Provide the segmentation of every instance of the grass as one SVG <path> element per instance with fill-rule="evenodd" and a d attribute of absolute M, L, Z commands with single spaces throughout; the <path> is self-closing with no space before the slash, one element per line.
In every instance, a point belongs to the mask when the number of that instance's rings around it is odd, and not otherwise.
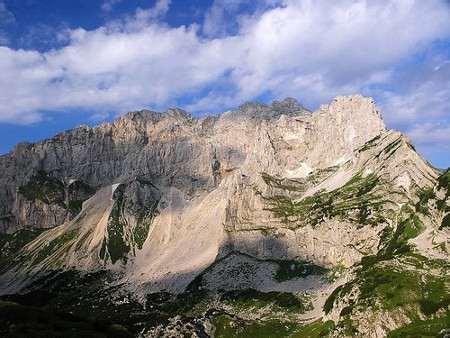
<path fill-rule="evenodd" d="M 376 141 L 380 139 L 381 135 L 381 133 L 365 143 L 358 151 L 361 152 L 365 151 L 374 147 L 377 145 Z"/>
<path fill-rule="evenodd" d="M 417 216 L 413 214 L 412 216 L 410 215 L 406 218 L 398 220 L 397 227 L 393 233 L 390 227 L 385 228 L 379 242 L 385 243 L 384 247 L 375 255 L 364 256 L 360 263 L 362 270 L 366 270 L 379 262 L 390 260 L 395 257 L 406 253 L 410 253 L 411 249 L 408 243 L 408 240 L 416 237 L 423 229 L 423 224 Z"/>
<path fill-rule="evenodd" d="M 51 256 L 55 254 L 57 250 L 58 250 L 74 241 L 78 235 L 81 230 L 77 228 L 71 230 L 56 238 L 40 249 L 36 256 L 32 257 L 33 264 L 37 264 L 41 262 Z M 60 259 L 64 258 L 59 253 L 55 259 Z M 58 263 L 56 260 L 54 263 Z"/>
<path fill-rule="evenodd" d="M 392 203 L 374 192 L 380 183 L 378 176 L 374 172 L 364 177 L 360 174 L 354 176 L 342 187 L 329 192 L 323 191 L 316 192 L 315 194 L 298 201 L 289 195 L 281 194 L 274 194 L 270 196 L 262 196 L 263 200 L 266 204 L 265 209 L 270 211 L 285 224 L 292 227 L 300 227 L 309 224 L 313 226 L 319 225 L 328 219 L 335 218 L 348 220 L 361 226 L 366 225 L 374 226 L 387 221 L 380 213 L 384 204 Z M 299 188 L 298 192 L 301 192 L 303 188 Z"/>
<path fill-rule="evenodd" d="M 450 227 L 450 214 L 447 214 L 442 220 L 440 227 L 440 229 L 443 229 L 445 227 Z"/>
<path fill-rule="evenodd" d="M 119 186 L 114 193 L 115 202 L 107 223 L 108 240 L 106 245 L 108 250 L 109 256 L 114 265 L 118 260 L 121 260 L 123 264 L 126 264 L 127 260 L 128 253 L 130 252 L 130 246 L 125 242 L 124 237 L 124 227 L 126 227 L 126 223 L 122 216 L 125 202 L 124 197 L 124 191 L 123 186 Z"/>
<path fill-rule="evenodd" d="M 419 200 L 415 206 L 416 211 L 421 213 L 425 215 L 430 215 L 430 212 L 428 206 L 428 201 L 436 198 L 433 188 L 426 188 L 418 191 L 417 196 L 418 194 Z"/>
<path fill-rule="evenodd" d="M 73 217 L 75 216 L 81 211 L 82 203 L 94 194 L 95 190 L 87 184 L 81 181 L 76 181 L 69 185 L 66 192 L 66 185 L 63 181 L 44 171 L 38 171 L 27 183 L 19 188 L 19 193 L 29 200 L 39 200 L 47 204 L 55 204 L 60 206 L 69 211 Z M 65 196 L 67 192 L 69 196 Z M 69 203 L 65 203 L 67 199 Z"/>
<path fill-rule="evenodd" d="M 383 151 L 384 152 L 387 154 L 391 152 L 393 152 L 397 149 L 399 145 L 402 141 L 402 137 L 400 137 L 394 141 L 387 146 L 386 147 Z"/>
<path fill-rule="evenodd" d="M 320 319 L 312 323 L 306 325 L 302 325 L 296 322 L 289 322 L 278 320 L 256 321 L 244 320 L 225 314 L 220 314 L 213 317 L 212 322 L 216 330 L 215 333 L 215 337 L 231 338 L 232 337 L 247 337 L 251 338 L 256 337 L 271 337 L 276 338 L 280 337 L 303 338 L 317 338 L 324 337 L 333 330 L 334 326 L 333 320 L 324 322 Z"/>
<path fill-rule="evenodd" d="M 159 199 L 155 199 L 148 206 L 140 206 L 139 211 L 135 212 L 129 210 L 130 203 L 134 203 L 125 195 L 126 188 L 126 184 L 122 184 L 114 191 L 114 204 L 108 220 L 107 229 L 108 237 L 101 249 L 100 256 L 102 259 L 108 256 L 114 265 L 119 260 L 123 264 L 127 264 L 129 252 L 134 252 L 135 247 L 141 249 L 147 237 L 149 229 L 154 217 L 157 215 L 157 208 L 159 203 Z M 133 216 L 136 221 L 135 225 L 129 222 L 129 218 L 125 215 Z M 139 180 L 139 183 L 155 187 L 151 182 Z M 108 255 L 106 253 L 107 248 Z"/>
<path fill-rule="evenodd" d="M 263 172 L 262 171 L 261 176 L 263 180 L 268 186 L 280 189 L 291 191 L 298 191 L 302 189 L 304 189 L 304 184 L 299 180 L 292 180 L 275 177 Z"/>
<path fill-rule="evenodd" d="M 81 317 L 69 314 L 51 312 L 32 306 L 26 306 L 11 302 L 0 301 L 0 336 L 5 337 L 17 338 L 24 337 L 65 337 L 91 337 L 96 338 L 104 337 L 125 338 L 133 336 L 127 329 L 120 325 L 115 324 L 103 325 L 99 323 L 89 321 Z"/>
<path fill-rule="evenodd" d="M 64 186 L 63 182 L 44 171 L 38 171 L 35 175 L 31 177 L 29 182 L 23 186 L 19 187 L 19 193 L 23 195 L 26 199 L 33 200 L 40 200 L 47 204 L 57 203 L 62 204 L 64 200 Z"/>
<path fill-rule="evenodd" d="M 133 232 L 134 241 L 138 249 L 142 249 L 142 247 L 147 237 L 149 229 L 154 217 L 157 215 L 157 208 L 160 200 L 156 200 L 155 202 L 148 207 L 144 208 L 138 213 L 136 221 L 136 225 Z"/>
<path fill-rule="evenodd" d="M 2 249 L 5 244 L 11 239 L 12 235 L 13 234 L 6 234 L 0 233 L 0 249 Z"/>
<path fill-rule="evenodd" d="M 341 311 L 340 315 L 343 326 L 346 326 L 345 317 L 356 311 L 365 311 L 369 309 L 376 312 L 378 308 L 394 312 L 402 308 L 405 313 L 412 321 L 416 321 L 420 320 L 418 313 L 419 310 L 423 316 L 430 318 L 439 311 L 448 309 L 450 302 L 450 297 L 446 291 L 448 280 L 444 275 L 435 275 L 433 271 L 428 273 L 420 270 L 412 269 L 405 269 L 396 265 L 389 261 L 381 263 L 379 262 L 365 269 L 360 269 L 357 273 L 356 279 L 335 289 L 325 303 L 324 310 L 327 315 L 332 309 L 336 300 L 342 298 L 355 288 L 359 288 L 359 294 L 357 299 L 349 302 Z M 409 265 L 413 263 L 410 257 Z M 413 259 L 420 259 L 416 257 Z"/>
<path fill-rule="evenodd" d="M 450 316 L 450 311 L 447 311 L 445 316 L 437 318 L 433 318 L 425 320 L 417 320 L 400 328 L 399 328 L 388 333 L 387 338 L 426 338 L 437 337 L 444 338 L 444 333 L 440 333 L 446 329 L 449 330 Z"/>
<path fill-rule="evenodd" d="M 134 301 L 132 295 L 121 294 L 116 287 L 104 288 L 117 278 L 105 271 L 81 274 L 74 271 L 60 272 L 56 271 L 30 285 L 24 293 L 7 297 L 0 305 L 0 322 L 1 318 L 1 306 L 6 304 L 21 303 L 20 308 L 32 309 L 33 314 L 46 314 L 42 318 L 45 323 L 51 326 L 51 331 L 44 326 L 47 336 L 56 337 L 64 336 L 72 337 L 71 332 L 76 336 L 103 337 L 126 337 L 137 334 L 143 330 L 160 325 L 167 325 L 169 319 L 179 315 L 183 323 L 195 323 L 197 318 L 205 316 L 210 318 L 216 329 L 215 337 L 302 337 L 297 334 L 303 327 L 294 320 L 286 320 L 286 313 L 302 313 L 309 304 L 307 300 L 289 293 L 275 292 L 266 293 L 253 290 L 244 290 L 221 293 L 221 304 L 232 304 L 248 313 L 251 309 L 268 306 L 272 309 L 270 319 L 242 319 L 233 314 L 228 314 L 222 310 L 214 309 L 216 298 L 208 291 L 200 290 L 194 285 L 182 294 L 176 295 L 164 292 L 149 294 L 145 308 Z M 53 334 L 54 322 L 60 319 L 53 320 L 54 313 L 77 319 L 77 324 L 58 323 L 57 330 L 62 330 L 62 334 Z M 33 322 L 31 327 L 39 338 L 41 328 L 34 324 L 35 320 L 29 320 L 21 314 L 21 323 Z M 116 300 L 128 297 L 129 301 L 118 304 Z M 204 310 L 196 315 L 194 309 L 201 306 Z M 204 330 L 191 325 L 192 331 Z"/>
<path fill-rule="evenodd" d="M 339 297 L 341 297 L 347 294 L 353 287 L 355 283 L 352 281 L 342 285 L 338 286 L 330 295 L 326 300 L 324 304 L 323 309 L 325 313 L 326 314 L 330 313 L 334 306 L 335 301 L 339 299 Z"/>
<path fill-rule="evenodd" d="M 232 318 L 225 314 L 220 314 L 212 318 L 212 323 L 216 329 L 215 332 L 215 337 L 220 338 L 242 338 L 265 337 L 269 338 L 284 337 L 294 337 L 297 332 L 301 328 L 300 324 L 292 322 L 284 322 L 274 319 L 265 321 L 239 320 Z"/>
<path fill-rule="evenodd" d="M 333 321 L 330 320 L 325 322 L 319 319 L 298 329 L 298 331 L 291 337 L 300 338 L 317 338 L 324 337 L 333 330 L 335 325 Z"/>
<path fill-rule="evenodd" d="M 325 280 L 328 284 L 332 284 L 333 283 L 348 270 L 347 269 L 346 267 L 342 265 L 338 265 L 329 270 L 325 276 Z"/>
<path fill-rule="evenodd" d="M 450 189 L 450 168 L 448 168 L 438 179 L 438 189 L 442 189 L 442 188 L 447 190 L 447 193 Z"/>
<path fill-rule="evenodd" d="M 72 214 L 73 215 L 77 215 L 82 209 L 82 205 L 84 201 L 82 200 L 70 200 L 68 204 L 68 208 Z"/>
<path fill-rule="evenodd" d="M 29 285 L 23 293 L 6 297 L 0 305 L 19 303 L 21 308 L 32 309 L 34 314 L 46 314 L 41 318 L 53 329 L 49 330 L 44 326 L 47 336 L 56 337 L 64 336 L 71 337 L 71 331 L 75 336 L 108 337 L 112 334 L 116 337 L 126 337 L 136 335 L 146 329 L 160 325 L 167 325 L 171 317 L 180 316 L 182 323 L 196 323 L 197 318 L 208 317 L 216 327 L 215 337 L 303 337 L 297 333 L 304 328 L 296 320 L 298 313 L 302 313 L 311 306 L 309 300 L 303 297 L 298 297 L 290 293 L 276 292 L 262 292 L 254 290 L 243 290 L 224 292 L 219 292 L 219 304 L 214 293 L 198 288 L 199 281 L 191 283 L 187 291 L 178 295 L 162 292 L 147 295 L 147 301 L 145 307 L 133 300 L 133 295 L 122 292 L 111 283 L 118 278 L 110 272 L 81 273 L 74 271 L 55 271 Z M 55 314 L 76 317 L 78 322 L 72 326 L 59 323 L 62 334 L 53 334 L 54 322 L 59 320 L 51 317 Z M 246 314 L 252 313 L 258 315 L 258 310 L 270 308 L 268 317 L 243 318 L 237 317 L 235 313 Z M 31 327 L 39 338 L 41 328 L 35 325 L 33 318 Z M 231 313 L 215 308 L 218 304 L 231 309 Z M 204 329 L 191 325 L 193 331 L 200 332 Z M 27 326 L 29 321 L 25 316 L 21 323 Z M 314 333 L 315 328 L 307 327 Z M 317 324 L 317 328 L 322 326 Z"/>
<path fill-rule="evenodd" d="M 447 205 L 447 202 L 450 197 L 450 168 L 449 168 L 438 178 L 438 182 L 437 189 L 440 190 L 444 190 L 445 192 L 445 196 L 441 199 L 436 200 L 436 203 L 439 211 L 444 212 L 450 212 L 450 206 Z M 441 226 L 444 227 L 444 225 Z"/>
<path fill-rule="evenodd" d="M 446 296 L 445 282 L 443 278 L 432 274 L 424 274 L 418 271 L 428 269 L 428 265 L 437 263 L 412 252 L 407 240 L 417 236 L 423 229 L 423 225 L 419 218 L 408 206 L 404 208 L 406 215 L 399 217 L 397 226 L 393 232 L 391 228 L 383 232 L 381 240 L 384 244 L 377 254 L 363 257 L 359 265 L 355 279 L 335 289 L 326 301 L 324 307 L 324 313 L 328 313 L 332 310 L 337 299 L 342 298 L 355 288 L 359 288 L 359 297 L 356 306 L 363 308 L 380 306 L 384 309 L 393 311 L 401 307 L 408 310 L 411 317 L 415 320 L 417 316 L 412 309 L 418 309 L 425 315 L 430 315 L 435 313 L 440 309 L 448 306 L 450 297 Z M 392 263 L 392 259 L 399 260 L 414 268 L 410 270 L 399 267 Z M 341 316 L 344 317 L 353 312 L 355 307 L 349 304 L 341 312 Z M 348 323 L 341 324 L 348 328 Z"/>
<path fill-rule="evenodd" d="M 351 298 L 341 310 L 338 326 L 347 335 L 352 336 L 357 333 L 358 327 L 354 319 L 354 315 L 359 312 L 372 312 L 375 316 L 381 309 L 385 312 L 394 314 L 401 310 L 412 323 L 390 333 L 387 337 L 435 337 L 445 326 L 449 319 L 449 313 L 450 297 L 446 291 L 446 284 L 449 280 L 444 275 L 439 276 L 421 271 L 404 269 L 390 262 L 376 263 L 366 270 L 358 270 L 356 279 L 351 282 L 337 288 L 334 291 L 325 303 L 324 309 L 325 313 L 329 313 L 337 299 L 341 299 L 355 289 L 359 289 L 359 294 L 357 298 Z"/>
<path fill-rule="evenodd" d="M 119 324 L 131 332 L 136 333 L 141 331 L 145 325 L 145 314 L 142 305 L 133 300 L 133 296 L 122 292 L 110 285 L 113 281 L 117 280 L 117 276 L 110 272 L 104 271 L 84 273 L 71 270 L 67 271 L 51 271 L 44 277 L 34 282 L 19 294 L 7 296 L 2 299 L 19 303 L 25 306 L 38 307 L 42 310 L 54 313 L 70 313 L 103 327 L 113 324 Z M 128 301 L 123 301 L 126 297 Z"/>
<path fill-rule="evenodd" d="M 23 229 L 19 230 L 13 234 L 0 235 L 0 247 L 1 251 L 0 262 L 0 273 L 5 271 L 14 264 L 15 260 L 19 251 L 27 244 L 33 240 L 43 232 L 47 229 L 35 228 L 29 229 Z"/>

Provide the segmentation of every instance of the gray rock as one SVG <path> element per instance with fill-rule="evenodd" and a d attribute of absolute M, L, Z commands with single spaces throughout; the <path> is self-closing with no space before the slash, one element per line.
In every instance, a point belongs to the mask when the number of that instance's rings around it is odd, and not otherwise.
<path fill-rule="evenodd" d="M 123 269 L 127 281 L 146 292 L 164 290 L 180 292 L 205 268 L 232 251 L 239 251 L 260 259 L 301 259 L 325 266 L 351 266 L 367 254 L 375 254 L 383 244 L 381 238 L 385 227 L 394 228 L 401 203 L 416 203 L 418 189 L 433 187 L 440 173 L 415 152 L 409 140 L 399 132 L 387 130 L 378 109 L 371 98 L 356 95 L 338 98 L 312 114 L 291 98 L 270 105 L 247 103 L 232 112 L 198 119 L 179 109 L 170 109 L 162 114 L 148 111 L 132 112 L 114 121 L 92 128 L 81 126 L 35 144 L 21 143 L 10 153 L 0 157 L 0 216 L 1 231 L 7 233 L 30 226 L 43 228 L 54 227 L 26 246 L 20 254 L 27 269 L 31 271 L 75 266 L 85 270 L 102 268 Z M 91 188 L 92 192 L 67 194 L 50 199 L 25 197 L 24 190 L 38 172 L 46 173 L 66 188 L 76 181 Z M 36 248 L 76 229 L 78 236 L 40 262 L 35 262 Z M 137 242 L 135 233 L 140 224 L 140 213 L 155 205 L 156 201 L 158 206 Z M 110 227 L 116 216 L 120 253 L 115 255 Z M 65 202 L 71 199 L 85 201 L 79 214 L 69 212 Z M 432 217 L 422 220 L 427 227 L 436 227 Z"/>

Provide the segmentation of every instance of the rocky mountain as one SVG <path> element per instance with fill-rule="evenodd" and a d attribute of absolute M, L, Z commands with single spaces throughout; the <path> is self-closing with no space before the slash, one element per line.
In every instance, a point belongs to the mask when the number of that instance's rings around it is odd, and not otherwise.
<path fill-rule="evenodd" d="M 321 336 L 402 337 L 417 333 L 443 336 L 450 333 L 450 280 L 449 276 L 450 172 L 436 170 L 416 152 L 410 140 L 398 131 L 387 130 L 374 100 L 357 95 L 337 98 L 312 113 L 290 98 L 270 104 L 246 103 L 234 111 L 196 119 L 181 109 L 170 109 L 163 113 L 147 111 L 131 112 L 113 122 L 93 127 L 81 126 L 36 144 L 24 143 L 17 145 L 12 152 L 0 157 L 0 222 L 2 255 L 0 261 L 0 290 L 4 300 L 40 307 L 39 311 L 72 313 L 101 326 L 98 334 L 157 336 L 269 336 L 316 337 Z M 5 323 L 0 332 L 14 332 Z"/>

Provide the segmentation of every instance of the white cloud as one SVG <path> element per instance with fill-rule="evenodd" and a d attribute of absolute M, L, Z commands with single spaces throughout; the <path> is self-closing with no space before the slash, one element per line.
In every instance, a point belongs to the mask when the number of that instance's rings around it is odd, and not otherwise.
<path fill-rule="evenodd" d="M 405 74 L 398 74 L 399 72 L 394 72 L 394 81 L 397 85 L 397 91 L 390 92 L 386 90 L 380 96 L 383 102 L 382 107 L 386 113 L 385 118 L 392 126 L 402 130 L 410 128 L 418 123 L 431 120 L 438 121 L 450 119 L 450 102 L 448 99 L 450 96 L 450 63 L 446 62 L 438 62 L 439 66 L 435 66 L 434 60 L 429 60 L 425 65 L 411 65 Z"/>
<path fill-rule="evenodd" d="M 436 121 L 438 122 L 425 122 L 415 125 L 410 129 L 408 130 L 408 134 L 412 139 L 416 140 L 417 144 L 424 145 L 434 145 L 438 144 L 440 150 L 450 150 L 450 126 L 448 123 L 441 121 L 442 122 Z"/>
<path fill-rule="evenodd" d="M 160 19 L 165 16 L 169 9 L 170 3 L 171 5 L 171 0 L 157 0 L 154 6 L 147 9 L 137 8 L 135 12 L 135 16 L 129 20 L 127 22 L 126 26 L 128 31 L 135 31 L 144 29 L 150 24 Z"/>
<path fill-rule="evenodd" d="M 408 70 L 402 72 L 398 71 L 393 72 L 394 83 L 398 86 L 397 91 L 384 91 L 380 93 L 381 105 L 384 117 L 390 127 L 400 130 L 407 134 L 420 151 L 424 155 L 439 167 L 449 167 L 450 141 L 450 100 L 450 63 L 441 60 L 439 55 L 433 55 L 433 57 L 427 58 L 425 63 L 417 65 L 412 64 Z"/>
<path fill-rule="evenodd" d="M 111 116 L 111 114 L 106 112 L 99 112 L 94 114 L 90 117 L 90 120 L 95 123 L 99 123 L 105 121 L 107 121 Z"/>
<path fill-rule="evenodd" d="M 215 0 L 213 4 L 205 14 L 205 18 L 202 26 L 202 30 L 205 35 L 211 37 L 226 36 L 228 30 L 235 28 L 236 29 L 238 28 L 239 14 L 238 14 L 240 6 L 248 2 L 248 0 Z"/>
<path fill-rule="evenodd" d="M 0 1 L 0 25 L 6 25 L 15 23 L 15 17 L 12 12 L 7 9 L 6 6 L 3 1 Z"/>
<path fill-rule="evenodd" d="M 0 31 L 0 46 L 5 46 L 9 44 L 10 40 L 8 35 L 5 31 L 1 30 Z"/>
<path fill-rule="evenodd" d="M 253 16 L 247 13 L 235 21 L 236 34 L 229 36 L 214 28 L 207 28 L 211 22 L 220 23 L 222 18 L 213 18 L 215 8 L 229 12 L 244 0 L 226 0 L 219 9 L 217 2 L 206 16 L 204 26 L 195 25 L 173 28 L 160 21 L 169 11 L 170 1 L 161 0 L 149 9 L 137 9 L 134 16 L 121 22 L 116 21 L 92 31 L 82 29 L 60 32 L 60 36 L 68 39 L 68 46 L 43 53 L 0 47 L 0 121 L 27 123 L 38 120 L 43 112 L 49 110 L 60 111 L 77 108 L 90 109 L 96 114 L 106 111 L 126 111 L 146 107 L 161 108 L 181 103 L 192 111 L 205 111 L 231 107 L 270 91 L 274 99 L 290 96 L 299 98 L 308 108 L 330 101 L 335 95 L 360 92 L 377 83 L 386 83 L 393 80 L 393 69 L 404 59 L 437 39 L 448 37 L 450 30 L 450 11 L 444 1 L 428 1 L 425 6 L 422 1 L 300 1 L 266 1 L 264 9 L 256 8 Z M 403 98 L 394 92 L 383 93 L 388 108 L 405 110 L 399 120 L 418 115 L 413 91 L 407 91 L 408 96 Z M 447 109 L 440 104 L 449 93 L 435 94 L 436 110 Z M 199 32 L 206 31 L 217 37 L 206 37 Z M 420 99 L 425 103 L 429 101 L 425 96 Z M 191 103 L 185 97 L 195 98 Z"/>
<path fill-rule="evenodd" d="M 102 10 L 106 12 L 110 12 L 116 4 L 120 3 L 122 1 L 120 0 L 103 0 L 102 4 L 101 5 Z"/>

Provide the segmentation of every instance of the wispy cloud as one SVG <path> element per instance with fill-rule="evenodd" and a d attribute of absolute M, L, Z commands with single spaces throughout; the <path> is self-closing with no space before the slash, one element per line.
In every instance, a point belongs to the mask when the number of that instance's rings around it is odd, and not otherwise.
<path fill-rule="evenodd" d="M 14 24 L 15 22 L 15 17 L 12 12 L 7 9 L 5 4 L 3 0 L 0 0 L 0 25 L 5 25 Z"/>
<path fill-rule="evenodd" d="M 172 0 L 157 0 L 154 6 L 146 9 L 138 8 L 136 9 L 134 17 L 127 19 L 125 27 L 128 32 L 133 32 L 142 30 L 147 28 L 147 27 L 163 18 L 167 13 Z"/>
<path fill-rule="evenodd" d="M 112 11 L 113 7 L 117 4 L 121 2 L 121 0 L 103 0 L 101 7 L 103 11 L 108 12 Z"/>
<path fill-rule="evenodd" d="M 180 105 L 195 112 L 229 108 L 268 92 L 275 99 L 291 96 L 299 98 L 307 107 L 315 108 L 319 103 L 328 102 L 334 95 L 361 92 L 367 94 L 376 93 L 389 113 L 391 124 L 410 130 L 425 120 L 441 121 L 448 112 L 448 92 L 442 92 L 442 88 L 448 88 L 448 77 L 441 76 L 449 66 L 430 56 L 429 67 L 417 74 L 417 81 L 403 79 L 400 64 L 437 40 L 450 38 L 450 12 L 446 1 L 380 1 L 374 2 L 352 1 L 268 1 L 239 16 L 237 8 L 246 4 L 245 0 L 215 2 L 205 16 L 204 22 L 186 27 L 170 27 L 162 20 L 170 9 L 170 0 L 160 0 L 151 8 L 137 10 L 133 16 L 121 21 L 110 22 L 90 32 L 81 28 L 58 33 L 68 39 L 67 46 L 45 52 L 16 50 L 0 46 L 0 122 L 29 123 L 40 120 L 44 111 L 61 111 L 79 108 L 88 109 L 97 114 L 106 110 L 120 112 L 149 106 L 155 108 Z M 233 22 L 233 34 L 228 34 L 227 27 L 223 28 L 224 20 L 231 15 L 237 15 Z M 433 104 L 433 111 L 425 118 L 419 105 L 424 106 Z"/>
<path fill-rule="evenodd" d="M 5 46 L 9 44 L 10 40 L 9 36 L 8 35 L 5 31 L 1 30 L 0 31 L 0 46 Z"/>

